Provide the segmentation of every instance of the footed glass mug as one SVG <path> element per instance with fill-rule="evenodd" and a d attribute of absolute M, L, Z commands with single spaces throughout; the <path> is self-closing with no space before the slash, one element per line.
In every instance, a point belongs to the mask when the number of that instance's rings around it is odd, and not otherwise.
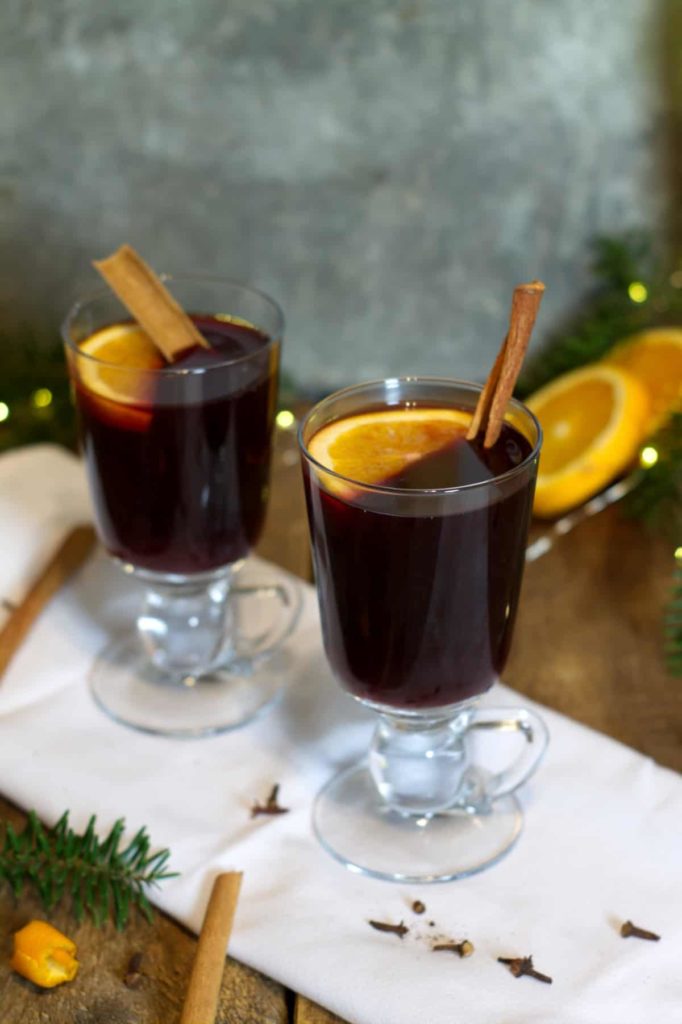
<path fill-rule="evenodd" d="M 148 732 L 191 737 L 233 728 L 252 718 L 277 696 L 283 682 L 282 665 L 275 670 L 267 661 L 294 627 L 300 606 L 300 593 L 284 576 L 264 576 L 246 567 L 246 579 L 234 576 L 261 533 L 266 510 L 283 320 L 279 307 L 262 293 L 230 281 L 201 275 L 163 277 L 172 292 L 211 344 L 209 349 L 194 349 L 169 366 L 144 341 L 120 302 L 106 287 L 72 307 L 62 328 L 79 421 L 80 436 L 99 538 L 115 563 L 144 586 L 145 598 L 133 628 L 114 639 L 96 660 L 89 682 L 97 703 L 116 720 Z"/>
<path fill-rule="evenodd" d="M 446 379 L 406 378 L 374 382 L 345 389 L 321 401 L 303 421 L 299 434 L 325 651 L 338 681 L 353 697 L 380 715 L 368 757 L 335 776 L 316 797 L 313 826 L 322 844 L 344 865 L 377 877 L 411 882 L 446 880 L 473 873 L 499 860 L 519 836 L 523 816 L 514 792 L 535 770 L 549 741 L 546 726 L 536 714 L 529 709 L 477 707 L 477 702 L 504 670 L 518 602 L 541 440 L 540 428 L 533 414 L 518 402 L 510 401 L 501 437 L 490 453 L 463 438 L 481 389 L 475 385 Z M 451 446 L 420 458 L 411 456 L 409 466 L 379 484 L 363 484 L 330 468 L 341 442 L 316 443 L 329 424 L 380 410 L 417 410 L 449 410 L 463 425 Z M 501 732 L 515 733 L 513 760 L 500 768 Z M 475 752 L 478 737 L 492 749 L 494 767 L 483 768 Z"/>

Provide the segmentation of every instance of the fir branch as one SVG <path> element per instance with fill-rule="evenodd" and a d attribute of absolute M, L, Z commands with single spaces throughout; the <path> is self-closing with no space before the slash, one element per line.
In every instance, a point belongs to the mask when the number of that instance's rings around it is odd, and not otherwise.
<path fill-rule="evenodd" d="M 125 826 L 123 818 L 117 821 L 105 839 L 99 840 L 95 830 L 96 816 L 91 817 L 84 833 L 79 835 L 69 828 L 67 811 L 51 830 L 42 825 L 35 812 L 31 811 L 24 829 L 18 834 L 10 823 L 6 824 L 4 839 L 0 852 L 0 879 L 6 879 L 17 898 L 27 883 L 34 888 L 46 910 L 50 910 L 69 893 L 75 918 L 80 922 L 87 910 L 99 926 L 111 915 L 118 930 L 127 924 L 131 907 L 137 906 L 149 921 L 153 915 L 146 895 L 146 888 L 178 874 L 167 870 L 170 852 L 166 849 L 150 853 L 150 841 L 145 828 L 140 829 L 126 847 L 121 846 Z"/>

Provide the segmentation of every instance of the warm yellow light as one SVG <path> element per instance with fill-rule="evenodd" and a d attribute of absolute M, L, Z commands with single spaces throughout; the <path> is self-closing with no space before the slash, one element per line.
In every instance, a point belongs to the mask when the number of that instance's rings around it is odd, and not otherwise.
<path fill-rule="evenodd" d="M 281 410 L 276 417 L 277 426 L 283 429 L 289 429 L 295 424 L 295 416 L 290 410 Z"/>
<path fill-rule="evenodd" d="M 674 556 L 677 561 L 682 562 L 682 546 L 678 546 L 674 552 Z"/>
<path fill-rule="evenodd" d="M 645 468 L 650 468 L 655 465 L 658 460 L 659 456 L 657 449 L 652 446 L 647 446 L 640 452 L 640 463 Z"/>
<path fill-rule="evenodd" d="M 9 418 L 10 412 L 9 406 L 5 402 L 0 402 L 0 422 L 4 422 Z"/>
<path fill-rule="evenodd" d="M 52 402 L 53 398 L 52 392 L 47 388 L 39 388 L 31 395 L 31 402 L 35 409 L 47 408 Z"/>
<path fill-rule="evenodd" d="M 648 289 L 642 282 L 636 281 L 630 284 L 628 288 L 628 295 L 632 301 L 639 304 L 645 302 L 648 297 Z"/>

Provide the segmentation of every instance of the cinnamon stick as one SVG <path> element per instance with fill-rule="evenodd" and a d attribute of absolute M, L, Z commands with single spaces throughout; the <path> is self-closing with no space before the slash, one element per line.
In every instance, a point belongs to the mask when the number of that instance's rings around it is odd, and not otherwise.
<path fill-rule="evenodd" d="M 84 562 L 92 550 L 96 539 L 92 527 L 88 525 L 81 525 L 72 530 L 63 541 L 33 584 L 19 606 L 12 612 L 11 617 L 0 632 L 0 679 L 32 625 L 49 600 Z"/>
<path fill-rule="evenodd" d="M 93 261 L 94 266 L 170 364 L 183 352 L 198 345 L 209 349 L 209 344 L 154 272 L 131 246 L 125 244 L 109 257 L 99 261 Z"/>
<path fill-rule="evenodd" d="M 498 439 L 502 426 L 507 405 L 512 395 L 530 339 L 545 286 L 538 280 L 516 286 L 513 294 L 508 331 L 479 399 L 467 436 L 470 441 L 479 435 L 483 435 L 485 448 L 492 447 Z"/>
<path fill-rule="evenodd" d="M 219 875 L 215 880 L 205 915 L 181 1017 L 180 1024 L 214 1024 L 225 960 L 226 951 L 234 917 L 242 879 L 242 872 L 227 872 Z"/>

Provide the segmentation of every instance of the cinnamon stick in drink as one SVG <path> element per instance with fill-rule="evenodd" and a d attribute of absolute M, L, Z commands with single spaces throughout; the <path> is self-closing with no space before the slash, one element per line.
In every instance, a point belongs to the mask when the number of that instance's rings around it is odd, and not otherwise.
<path fill-rule="evenodd" d="M 545 287 L 541 281 L 533 281 L 516 287 L 513 294 L 508 331 L 479 399 L 467 436 L 470 441 L 480 434 L 484 439 L 484 447 L 491 448 L 499 437 L 508 403 L 511 397 L 526 353 Z"/>
<path fill-rule="evenodd" d="M 94 266 L 170 364 L 182 353 L 197 346 L 210 348 L 209 344 L 190 318 L 184 311 L 154 272 L 131 246 L 125 244 L 109 257 L 99 261 L 94 261 Z"/>

